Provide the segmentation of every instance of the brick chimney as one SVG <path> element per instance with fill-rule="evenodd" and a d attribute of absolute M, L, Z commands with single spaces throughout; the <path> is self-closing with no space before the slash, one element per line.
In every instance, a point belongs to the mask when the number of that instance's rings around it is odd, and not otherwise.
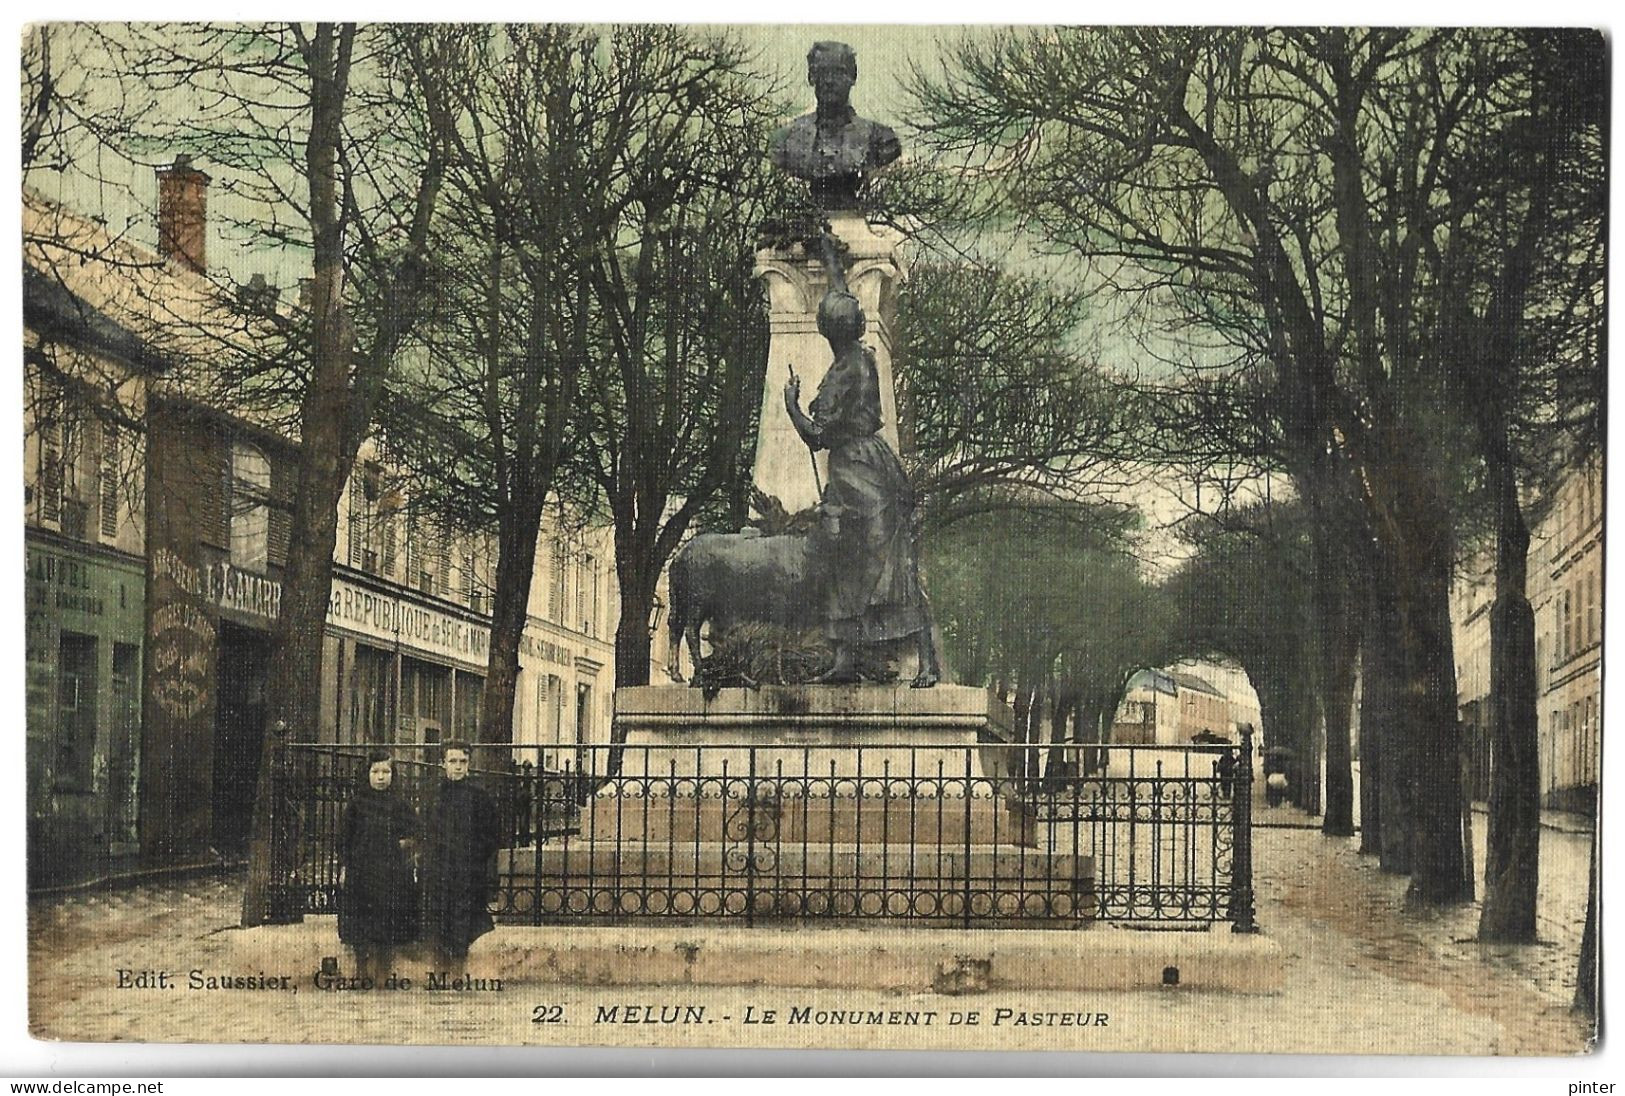
<path fill-rule="evenodd" d="M 190 154 L 177 154 L 173 165 L 157 168 L 159 191 L 159 251 L 164 260 L 173 260 L 199 273 L 206 269 L 206 197 L 210 176 L 192 166 Z"/>

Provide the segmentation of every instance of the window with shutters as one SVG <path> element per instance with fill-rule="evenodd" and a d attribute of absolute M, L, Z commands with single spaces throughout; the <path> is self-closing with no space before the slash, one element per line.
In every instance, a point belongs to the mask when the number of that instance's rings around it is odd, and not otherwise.
<path fill-rule="evenodd" d="M 361 484 L 353 481 L 348 496 L 348 546 L 347 563 L 351 568 L 367 569 L 364 562 L 367 545 L 367 514 Z"/>
<path fill-rule="evenodd" d="M 409 528 L 407 550 L 407 580 L 420 592 L 429 595 L 444 595 L 448 589 L 447 576 L 449 569 L 449 524 L 441 519 L 425 518 Z"/>
<path fill-rule="evenodd" d="M 588 571 L 591 591 L 588 615 L 588 625 L 587 632 L 589 636 L 596 636 L 599 630 L 601 614 L 600 597 L 600 577 L 598 563 L 595 557 L 588 556 Z"/>
<path fill-rule="evenodd" d="M 462 599 L 469 608 L 478 613 L 485 613 L 484 600 L 476 574 L 475 554 L 472 545 L 465 545 L 461 557 L 461 591 Z"/>
<path fill-rule="evenodd" d="M 269 461 L 263 452 L 248 442 L 237 440 L 231 445 L 231 467 L 229 524 L 230 558 L 233 566 L 245 571 L 263 574 L 269 561 L 269 551 L 271 470 Z"/>
<path fill-rule="evenodd" d="M 398 567 L 397 524 L 393 513 L 380 513 L 376 518 L 375 527 L 378 531 L 374 537 L 378 541 L 376 572 L 385 577 L 394 578 Z"/>
<path fill-rule="evenodd" d="M 348 554 L 349 565 L 386 578 L 394 577 L 397 561 L 397 535 L 394 497 L 386 491 L 380 467 L 370 460 L 358 470 L 352 481 L 348 516 L 350 544 Z M 410 569 L 415 557 L 415 547 L 408 543 L 408 565 Z M 416 579 L 409 570 L 408 579 Z"/>
<path fill-rule="evenodd" d="M 37 482 L 39 519 L 43 524 L 60 525 L 64 486 L 64 401 L 59 387 L 47 384 L 40 395 L 36 420 L 39 444 L 39 464 Z"/>
<path fill-rule="evenodd" d="M 450 562 L 451 540 L 451 525 L 449 519 L 443 519 L 437 523 L 435 549 L 433 564 L 435 574 L 434 585 L 434 592 L 441 596 L 449 596 L 451 566 Z"/>
<path fill-rule="evenodd" d="M 100 493 L 100 464 L 81 469 L 81 459 L 89 461 L 85 435 L 94 420 L 70 399 L 59 384 L 44 381 L 38 397 L 34 425 L 38 442 L 38 467 L 34 490 L 37 496 L 36 513 L 39 522 L 77 539 L 90 539 L 93 535 L 91 504 Z"/>
<path fill-rule="evenodd" d="M 1598 576 L 1593 572 L 1586 577 L 1586 641 L 1588 646 L 1597 643 L 1597 586 Z"/>
<path fill-rule="evenodd" d="M 551 543 L 550 548 L 548 620 L 561 624 L 564 607 L 566 555 L 562 541 L 555 539 Z"/>
<path fill-rule="evenodd" d="M 118 508 L 120 457 L 120 439 L 117 424 L 103 422 L 101 429 L 98 505 L 100 537 L 107 542 L 117 539 L 119 524 Z"/>
<path fill-rule="evenodd" d="M 417 525 L 409 525 L 407 534 L 406 557 L 406 566 L 408 582 L 415 586 L 419 584 L 420 573 L 423 568 L 423 533 Z"/>
<path fill-rule="evenodd" d="M 589 583 L 592 560 L 590 554 L 578 557 L 576 569 L 575 612 L 572 626 L 580 629 L 591 635 L 591 625 L 587 618 L 587 591 Z"/>

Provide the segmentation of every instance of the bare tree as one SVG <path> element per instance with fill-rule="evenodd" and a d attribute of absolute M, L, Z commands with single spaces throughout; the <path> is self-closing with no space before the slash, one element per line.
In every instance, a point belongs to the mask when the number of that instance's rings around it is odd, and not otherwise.
<path fill-rule="evenodd" d="M 519 662 L 543 515 L 579 430 L 576 396 L 594 345 L 594 310 L 582 262 L 581 226 L 595 216 L 597 117 L 614 110 L 610 86 L 594 70 L 595 36 L 576 27 L 550 26 L 462 27 L 467 67 L 450 78 L 448 96 L 454 114 L 445 198 L 432 249 L 437 302 L 423 332 L 428 351 L 419 368 L 405 371 L 383 417 L 424 497 L 471 529 L 494 529 L 497 557 L 492 604 L 493 622 L 480 721 L 481 735 L 491 741 L 511 741 Z"/>
<path fill-rule="evenodd" d="M 1026 509 L 1045 497 L 1060 503 L 1103 502 L 1120 496 L 1131 475 L 1121 461 L 1132 449 L 1131 403 L 1121 399 L 1121 389 L 1085 351 L 1083 329 L 1089 301 L 1084 293 L 1039 276 L 1013 274 L 992 265 L 945 262 L 937 257 L 914 268 L 898 299 L 897 396 L 905 463 L 924 505 L 928 530 L 941 528 L 972 514 L 1003 507 Z"/>
<path fill-rule="evenodd" d="M 268 669 L 268 717 L 254 806 L 243 920 L 249 925 L 268 918 L 271 885 L 287 871 L 285 847 L 272 840 L 270 801 L 273 771 L 284 736 L 318 723 L 322 632 L 327 614 L 339 500 L 384 386 L 423 311 L 426 247 L 442 185 L 449 118 L 442 90 L 445 72 L 457 63 L 451 36 L 419 28 L 324 23 L 313 25 L 107 25 L 87 28 L 103 58 L 101 97 L 119 103 L 117 139 L 128 155 L 181 148 L 216 165 L 240 235 L 256 243 L 310 256 L 308 307 L 293 313 L 250 301 L 243 324 L 268 337 L 249 339 L 214 312 L 185 333 L 195 357 L 208 338 L 219 351 L 215 369 L 197 372 L 195 391 L 205 401 L 296 430 L 301 443 L 289 514 L 289 544 Z M 240 302 L 238 293 L 218 294 L 228 312 Z"/>
<path fill-rule="evenodd" d="M 1048 239 L 1093 262 L 1101 277 L 1139 302 L 1143 315 L 1222 335 L 1274 386 L 1283 423 L 1281 456 L 1306 499 L 1335 501 L 1351 485 L 1370 535 L 1366 573 L 1394 604 L 1393 625 L 1376 641 L 1395 645 L 1403 687 L 1395 695 L 1406 761 L 1382 769 L 1408 786 L 1412 891 L 1422 901 L 1454 901 L 1471 892 L 1462 840 L 1453 661 L 1448 608 L 1468 426 L 1445 394 L 1451 363 L 1434 327 L 1448 298 L 1426 259 L 1447 246 L 1450 224 L 1480 211 L 1475 195 L 1451 172 L 1459 145 L 1488 123 L 1505 76 L 1506 35 L 1494 31 L 1192 30 L 1013 32 L 959 48 L 945 77 L 918 80 L 928 140 L 941 151 L 989 165 L 979 180 L 990 207 L 1020 209 Z"/>
<path fill-rule="evenodd" d="M 606 33 L 594 51 L 589 75 L 616 109 L 600 113 L 587 167 L 595 186 L 575 237 L 587 272 L 598 335 L 582 396 L 587 425 L 580 451 L 583 472 L 599 489 L 612 518 L 621 609 L 616 634 L 616 685 L 648 683 L 650 618 L 658 576 L 698 516 L 730 491 L 743 472 L 766 355 L 767 326 L 764 302 L 752 270 L 756 228 L 786 206 L 787 183 L 769 169 L 762 154 L 775 113 L 764 96 L 765 79 L 749 71 L 749 56 L 732 38 L 671 27 L 619 27 Z"/>

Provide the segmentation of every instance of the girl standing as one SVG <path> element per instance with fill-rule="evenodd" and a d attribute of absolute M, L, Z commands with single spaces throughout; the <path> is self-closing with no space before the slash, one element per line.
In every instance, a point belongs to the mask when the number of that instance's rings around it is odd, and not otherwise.
<path fill-rule="evenodd" d="M 390 972 L 394 951 L 417 936 L 417 905 L 412 853 L 418 830 L 417 816 L 409 803 L 393 789 L 393 764 L 389 754 L 379 751 L 369 754 L 365 776 L 343 818 L 339 836 L 340 892 L 338 925 L 339 939 L 355 951 L 356 977 L 379 985 Z"/>

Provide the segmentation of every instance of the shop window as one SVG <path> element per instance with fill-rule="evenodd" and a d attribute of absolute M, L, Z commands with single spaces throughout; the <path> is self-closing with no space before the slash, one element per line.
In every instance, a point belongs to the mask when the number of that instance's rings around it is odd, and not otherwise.
<path fill-rule="evenodd" d="M 451 669 L 405 657 L 401 661 L 401 728 L 405 741 L 429 742 L 426 733 L 431 727 L 441 731 L 452 724 L 451 697 Z"/>
<path fill-rule="evenodd" d="M 58 665 L 58 699 L 53 781 L 59 791 L 91 791 L 96 721 L 96 665 L 97 643 L 94 637 L 64 632 L 60 637 Z"/>
<path fill-rule="evenodd" d="M 350 741 L 361 743 L 386 743 L 395 740 L 392 700 L 395 686 L 393 657 L 390 652 L 356 644 L 348 680 L 348 706 Z"/>
<path fill-rule="evenodd" d="M 483 697 L 484 677 L 457 670 L 456 675 L 456 697 L 457 717 L 455 727 L 457 736 L 471 742 L 482 741 L 480 716 Z"/>
<path fill-rule="evenodd" d="M 547 740 L 555 745 L 563 743 L 563 699 L 562 680 L 556 675 L 548 675 L 547 680 L 548 709 L 547 716 Z"/>
<path fill-rule="evenodd" d="M 590 685 L 580 683 L 577 687 L 575 718 L 575 737 L 578 744 L 585 743 L 591 740 L 592 689 Z"/>
<path fill-rule="evenodd" d="M 233 442 L 231 450 L 232 471 L 230 501 L 230 557 L 233 566 L 245 571 L 263 574 L 268 566 L 269 544 L 271 470 L 269 459 L 256 447 L 240 440 Z"/>

